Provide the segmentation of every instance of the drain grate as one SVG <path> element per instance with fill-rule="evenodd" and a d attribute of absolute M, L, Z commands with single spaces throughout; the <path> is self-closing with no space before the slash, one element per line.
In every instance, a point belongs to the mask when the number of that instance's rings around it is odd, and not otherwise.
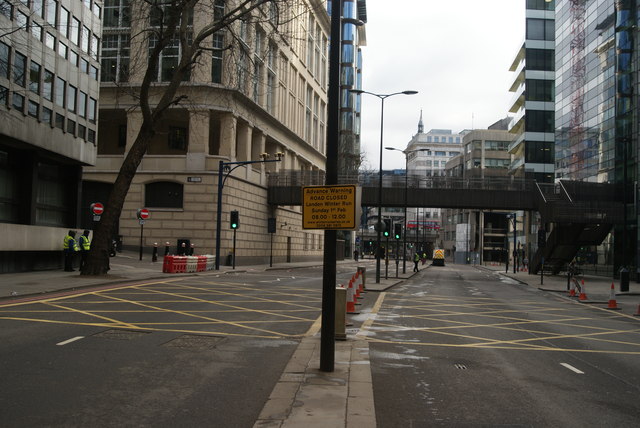
<path fill-rule="evenodd" d="M 467 367 L 463 364 L 455 364 L 454 367 L 460 370 L 467 370 Z"/>
<path fill-rule="evenodd" d="M 213 349 L 218 343 L 224 339 L 224 337 L 197 335 L 183 335 L 163 344 L 163 346 L 177 348 L 201 350 Z"/>
<path fill-rule="evenodd" d="M 126 330 L 112 329 L 95 334 L 94 337 L 100 337 L 109 339 L 114 340 L 132 340 L 144 336 L 150 332 Z"/>

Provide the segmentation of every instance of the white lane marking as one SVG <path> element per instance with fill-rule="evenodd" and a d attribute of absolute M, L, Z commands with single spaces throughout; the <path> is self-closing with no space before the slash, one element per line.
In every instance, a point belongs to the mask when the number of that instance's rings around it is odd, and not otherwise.
<path fill-rule="evenodd" d="M 58 346 L 62 346 L 78 340 L 80 340 L 84 338 L 84 336 L 78 336 L 73 338 L 72 338 L 62 342 L 57 343 L 56 345 Z"/>
<path fill-rule="evenodd" d="M 574 367 L 569 364 L 565 363 L 560 363 L 562 366 L 578 374 L 585 374 L 582 371 Z"/>

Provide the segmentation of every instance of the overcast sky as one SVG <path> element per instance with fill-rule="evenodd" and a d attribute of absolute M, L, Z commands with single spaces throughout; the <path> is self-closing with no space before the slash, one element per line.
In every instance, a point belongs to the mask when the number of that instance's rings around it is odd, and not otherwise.
<path fill-rule="evenodd" d="M 477 0 L 367 0 L 367 46 L 363 47 L 363 90 L 379 94 L 386 94 L 408 90 L 418 90 L 418 95 L 397 95 L 386 99 L 384 117 L 384 145 L 404 149 L 416 131 L 421 108 L 425 132 L 431 129 L 450 129 L 455 133 L 471 128 L 483 129 L 509 114 L 508 110 L 513 94 L 508 91 L 515 74 L 508 70 L 524 38 L 525 16 L 525 0 L 493 0 L 489 2 Z M 364 93 L 362 109 L 362 148 L 365 158 L 363 168 L 374 170 L 379 169 L 380 131 L 380 99 Z M 404 168 L 405 162 L 403 153 L 383 150 L 383 169 Z"/>

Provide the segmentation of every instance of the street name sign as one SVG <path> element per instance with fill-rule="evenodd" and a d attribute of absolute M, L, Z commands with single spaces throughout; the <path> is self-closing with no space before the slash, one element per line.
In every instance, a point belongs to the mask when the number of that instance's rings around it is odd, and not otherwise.
<path fill-rule="evenodd" d="M 302 187 L 303 197 L 303 220 L 302 229 L 356 230 L 359 227 L 357 221 L 360 216 L 360 189 L 355 185 L 329 185 L 327 186 L 308 186 Z"/>

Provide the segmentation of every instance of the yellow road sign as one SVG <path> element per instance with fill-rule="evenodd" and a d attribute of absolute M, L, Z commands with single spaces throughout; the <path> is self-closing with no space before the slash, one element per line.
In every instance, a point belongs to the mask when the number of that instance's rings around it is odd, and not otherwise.
<path fill-rule="evenodd" d="M 331 185 L 329 186 L 308 186 L 302 188 L 303 196 L 303 229 L 330 229 L 353 230 L 357 229 L 360 206 L 360 192 L 356 185 Z"/>

